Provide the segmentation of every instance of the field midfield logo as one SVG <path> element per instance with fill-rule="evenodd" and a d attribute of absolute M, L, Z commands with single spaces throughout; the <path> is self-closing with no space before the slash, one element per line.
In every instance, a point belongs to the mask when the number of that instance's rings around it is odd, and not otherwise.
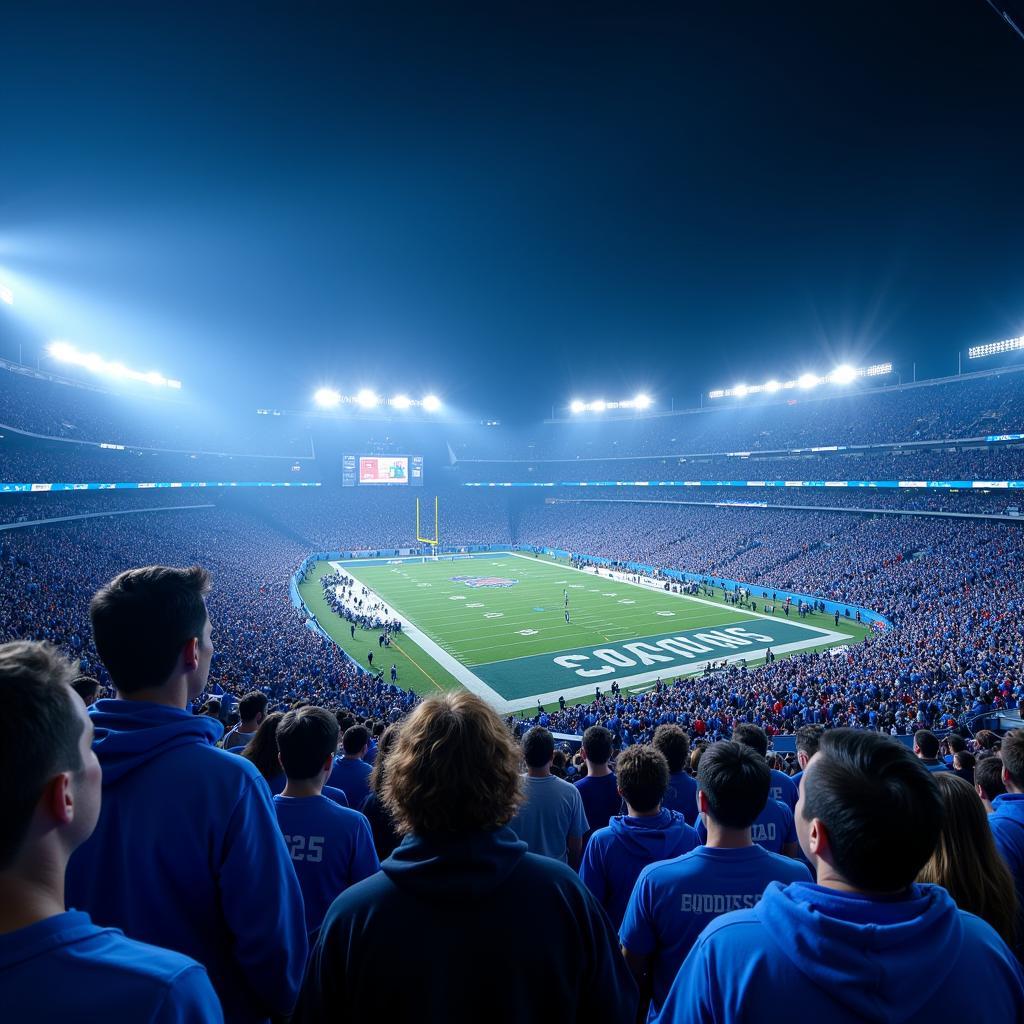
<path fill-rule="evenodd" d="M 469 587 L 476 589 L 481 588 L 508 588 L 517 584 L 520 580 L 516 579 L 494 576 L 477 577 L 473 576 L 458 576 L 450 578 L 450 582 L 458 582 L 463 583 Z"/>

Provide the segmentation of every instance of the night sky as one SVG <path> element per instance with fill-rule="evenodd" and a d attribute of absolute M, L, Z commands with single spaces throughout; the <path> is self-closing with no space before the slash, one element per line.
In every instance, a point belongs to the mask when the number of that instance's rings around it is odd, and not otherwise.
<path fill-rule="evenodd" d="M 0 353 L 26 357 L 54 336 L 183 380 L 192 395 L 224 394 L 288 408 L 303 407 L 317 384 L 418 393 L 431 388 L 457 408 L 510 418 L 537 418 L 575 397 L 616 399 L 645 388 L 663 405 L 695 405 L 700 390 L 830 369 L 838 362 L 894 361 L 922 376 L 955 372 L 958 348 L 1024 333 L 1024 129 L 1024 45 L 983 0 L 926 0 L 556 5 L 386 5 L 9 3 L 0 2 L 0 277 L 16 291 L 16 307 L 0 306 Z"/>

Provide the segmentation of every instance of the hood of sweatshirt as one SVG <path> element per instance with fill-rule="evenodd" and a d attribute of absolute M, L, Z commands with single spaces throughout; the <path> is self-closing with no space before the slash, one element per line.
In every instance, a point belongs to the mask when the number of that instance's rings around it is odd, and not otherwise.
<path fill-rule="evenodd" d="M 399 887 L 429 902 L 471 901 L 488 894 L 504 883 L 528 851 L 528 847 L 508 826 L 493 831 L 479 832 L 448 837 L 409 835 L 381 865 L 383 872 Z"/>
<path fill-rule="evenodd" d="M 1015 820 L 1024 825 L 1024 794 L 1010 793 L 1004 793 L 995 797 L 992 803 L 995 810 L 1001 815 Z"/>
<path fill-rule="evenodd" d="M 89 711 L 95 730 L 94 749 L 102 767 L 105 784 L 114 783 L 146 763 L 174 748 L 195 744 L 214 745 L 223 733 L 223 726 L 211 717 L 194 715 L 187 711 L 149 702 L 103 699 L 96 702 Z"/>
<path fill-rule="evenodd" d="M 964 931 L 956 905 L 942 887 L 931 885 L 914 885 L 903 898 L 879 899 L 834 891 L 809 883 L 783 884 L 772 882 L 754 912 L 764 925 L 767 941 L 775 943 L 779 954 L 788 958 L 812 984 L 865 1021 L 896 1022 L 915 1017 L 945 984 L 960 982 L 949 978 L 950 968 L 958 962 Z"/>
<path fill-rule="evenodd" d="M 646 863 L 673 858 L 693 849 L 698 843 L 696 831 L 687 824 L 682 813 L 663 808 L 657 816 L 642 818 L 626 816 L 616 816 L 611 819 L 609 826 L 617 841 L 622 843 L 631 856 L 641 859 Z"/>

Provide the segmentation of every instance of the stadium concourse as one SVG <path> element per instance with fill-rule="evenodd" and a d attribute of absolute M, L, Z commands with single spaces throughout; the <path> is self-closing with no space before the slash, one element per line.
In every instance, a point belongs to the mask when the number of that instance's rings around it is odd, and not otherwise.
<path fill-rule="evenodd" d="M 45 378 L 1 372 L 0 524 L 0 678 L 93 678 L 100 699 L 91 712 L 106 783 L 96 833 L 68 833 L 68 900 L 135 939 L 177 950 L 162 968 L 191 1010 L 177 1019 L 254 1022 L 295 1011 L 295 1022 L 334 1020 L 331 1007 L 368 1004 L 356 977 L 381 993 L 383 964 L 414 962 L 428 922 L 416 915 L 438 897 L 462 908 L 457 927 L 431 931 L 439 956 L 495 918 L 538 920 L 574 962 L 542 957 L 530 976 L 559 1002 L 614 1021 L 631 1021 L 638 995 L 666 1020 L 704 1019 L 711 1000 L 739 1005 L 737 960 L 707 991 L 722 911 L 763 906 L 737 915 L 748 963 L 778 935 L 810 930 L 813 915 L 848 912 L 811 877 L 869 892 L 915 889 L 914 918 L 955 921 L 955 938 L 888 921 L 887 942 L 931 941 L 931 964 L 956 942 L 1006 1020 L 1023 1004 L 1024 981 L 1004 941 L 1020 951 L 1014 887 L 1024 886 L 1018 829 L 1024 774 L 1018 707 L 1024 699 L 1024 535 L 1010 487 L 769 492 L 724 486 L 677 493 L 638 487 L 475 487 L 591 479 L 537 462 L 535 451 L 596 459 L 595 479 L 615 481 L 619 440 L 633 479 L 937 479 L 970 484 L 1022 480 L 1020 440 L 991 440 L 1021 429 L 1021 373 L 852 395 L 801 413 L 780 405 L 586 424 L 544 424 L 536 442 L 460 422 L 262 416 L 257 425 L 219 410 L 205 436 L 199 420 Z M 603 675 L 594 698 L 553 700 L 502 719 L 457 681 L 418 678 L 412 666 L 430 662 L 413 628 L 392 632 L 381 593 L 421 586 L 396 555 L 431 551 L 416 538 L 415 495 L 439 496 L 442 551 L 487 550 L 485 572 L 469 561 L 428 566 L 459 608 L 474 606 L 451 588 L 527 581 L 534 552 L 571 552 L 557 576 L 592 563 L 653 595 L 692 572 L 686 586 L 718 624 L 740 600 L 740 614 L 831 633 L 833 646 L 744 658 L 740 650 L 692 675 L 672 673 L 641 686 Z M 342 455 L 381 456 L 424 452 L 425 487 L 341 486 Z M 950 821 L 939 800 L 969 799 L 983 885 L 973 887 L 932 854 Z M 457 1003 L 468 1014 L 526 940 L 515 930 L 482 944 Z M 857 456 L 832 452 L 742 459 L 750 474 L 737 474 L 723 441 L 752 452 L 835 437 L 854 445 L 894 447 Z M 818 1007 L 830 1019 L 890 1019 L 876 989 Z M 149 664 L 159 640 L 183 614 L 174 670 L 138 679 L 124 666 Z M 435 991 L 393 995 L 396 1019 L 445 1017 Z M 118 821 L 163 838 L 176 857 L 132 858 Z M 918 1006 L 933 1013 L 941 992 L 903 963 Z M 257 877 L 267 901 L 219 890 L 218 871 L 233 881 Z M 313 605 L 322 573 L 336 586 L 352 565 L 346 598 Z M 683 458 L 714 437 L 720 445 L 697 474 Z M 659 901 L 682 894 L 685 924 L 659 917 Z M 803 784 L 804 818 L 789 778 L 818 751 Z M 530 1019 L 517 986 L 502 1019 Z M 399 922 L 387 943 L 374 936 L 375 914 Z M 564 865 L 541 868 L 516 840 Z M 141 566 L 202 566 L 204 571 L 161 569 L 119 576 Z M 960 785 L 932 784 L 921 763 Z M 356 920 L 362 941 L 349 945 L 345 922 Z M 576 610 L 565 575 L 565 625 Z M 832 848 L 808 827 L 825 821 Z M 772 752 L 789 740 L 798 758 Z M 34 832 L 23 856 L 41 854 Z M 225 856 L 210 876 L 211 849 Z M 500 463 L 471 462 L 467 450 Z M 439 780 L 430 795 L 417 780 Z"/>

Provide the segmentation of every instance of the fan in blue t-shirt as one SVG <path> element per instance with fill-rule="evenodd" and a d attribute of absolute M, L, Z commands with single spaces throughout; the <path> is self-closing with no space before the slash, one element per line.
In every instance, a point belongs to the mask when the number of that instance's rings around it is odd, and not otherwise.
<path fill-rule="evenodd" d="M 334 758 L 331 772 L 327 782 L 329 786 L 340 789 L 345 792 L 350 807 L 359 809 L 369 792 L 369 777 L 372 772 L 372 766 L 362 759 L 369 748 L 370 736 L 368 731 L 364 726 L 356 725 L 348 728 L 342 738 L 342 746 L 343 756 Z"/>
<path fill-rule="evenodd" d="M 315 935 L 329 906 L 342 891 L 379 871 L 379 865 L 368 820 L 361 813 L 341 805 L 322 793 L 331 770 L 339 732 L 337 720 L 330 712 L 318 707 L 304 707 L 287 713 L 278 726 L 277 737 L 280 759 L 288 779 L 284 792 L 274 797 L 274 808 L 302 890 L 307 928 L 311 935 Z"/>
<path fill-rule="evenodd" d="M 656 729 L 652 740 L 654 747 L 664 755 L 668 763 L 670 772 L 669 786 L 662 803 L 664 808 L 682 813 L 688 825 L 695 825 L 698 816 L 696 780 L 685 771 L 689 763 L 690 751 L 689 736 L 676 724 L 662 724 Z"/>
<path fill-rule="evenodd" d="M 575 783 L 581 797 L 588 824 L 588 836 L 597 830 L 607 826 L 612 817 L 621 813 L 622 801 L 615 776 L 608 767 L 613 748 L 613 736 L 609 730 L 601 726 L 593 726 L 584 731 L 581 753 L 586 761 L 588 774 Z"/>
<path fill-rule="evenodd" d="M 701 757 L 697 778 L 699 807 L 707 826 L 707 844 L 671 860 L 653 864 L 640 871 L 619 931 L 624 953 L 643 993 L 651 998 L 651 1019 L 659 1013 L 678 969 L 701 932 L 712 919 L 727 911 L 756 905 L 769 882 L 811 880 L 807 868 L 795 860 L 769 852 L 752 841 L 751 829 L 766 802 L 788 811 L 783 805 L 769 799 L 770 773 L 765 759 L 740 743 L 718 742 L 707 748 Z"/>

